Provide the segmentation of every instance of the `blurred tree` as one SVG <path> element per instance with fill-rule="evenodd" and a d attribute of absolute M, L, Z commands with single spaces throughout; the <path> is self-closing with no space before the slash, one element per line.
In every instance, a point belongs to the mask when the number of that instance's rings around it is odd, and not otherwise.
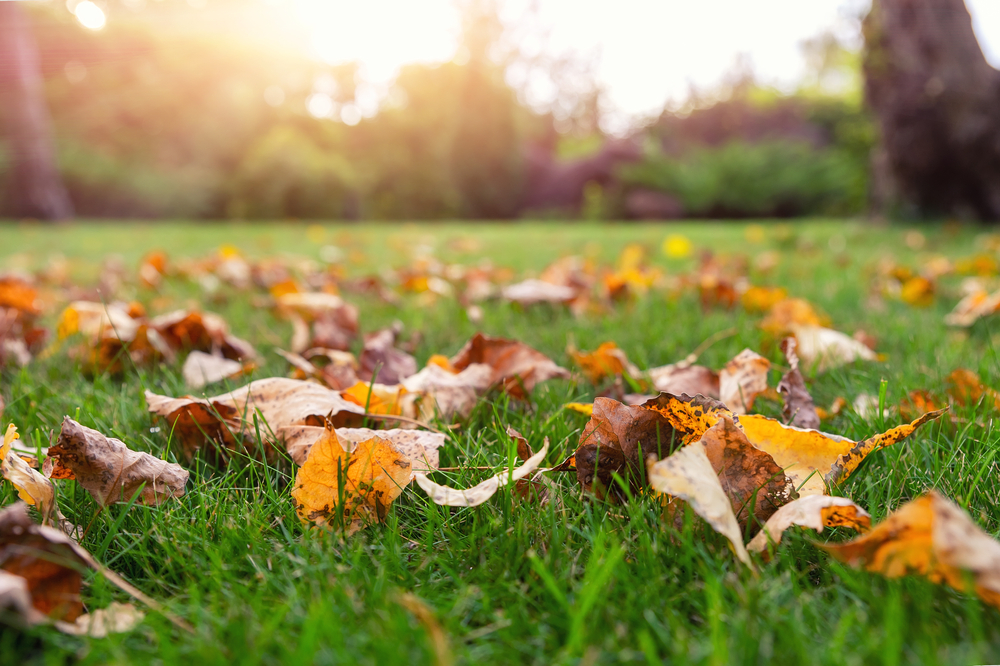
<path fill-rule="evenodd" d="M 964 0 L 875 0 L 863 26 L 866 46 L 864 65 L 866 97 L 877 118 L 880 135 L 880 154 L 876 160 L 876 187 L 882 207 L 898 200 L 926 214 L 955 215 L 1000 221 L 1000 83 L 1000 73 L 987 63 L 976 39 Z"/>
<path fill-rule="evenodd" d="M 67 219 L 73 217 L 73 208 L 57 168 L 49 113 L 43 93 L 43 82 L 37 49 L 29 20 L 18 1 L 0 2 L 0 97 L 3 101 L 0 118 L 0 125 L 4 128 L 10 155 L 10 174 L 7 179 L 6 208 L 13 216 L 55 220 Z"/>

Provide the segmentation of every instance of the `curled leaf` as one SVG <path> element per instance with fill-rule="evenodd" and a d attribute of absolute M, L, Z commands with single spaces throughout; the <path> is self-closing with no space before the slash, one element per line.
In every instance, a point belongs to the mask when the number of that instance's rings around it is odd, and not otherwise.
<path fill-rule="evenodd" d="M 784 395 L 785 402 L 782 413 L 786 423 L 799 428 L 816 429 L 820 426 L 820 419 L 813 400 L 806 387 L 804 379 L 799 368 L 799 360 L 795 350 L 797 344 L 795 338 L 789 337 L 782 340 L 781 349 L 789 365 L 789 370 L 782 378 L 777 387 L 778 393 Z"/>
<path fill-rule="evenodd" d="M 769 518 L 762 528 L 746 547 L 751 552 L 766 553 L 769 543 L 778 544 L 786 530 L 793 526 L 805 527 L 821 533 L 825 527 L 850 527 L 859 531 L 867 531 L 871 523 L 870 515 L 862 508 L 847 498 L 822 495 L 811 495 L 793 501 L 782 507 Z"/>
<path fill-rule="evenodd" d="M 73 472 L 75 480 L 91 494 L 100 506 L 129 501 L 142 486 L 138 501 L 147 505 L 157 505 L 169 498 L 183 496 L 189 473 L 178 465 L 164 461 L 149 454 L 131 450 L 120 440 L 108 437 L 65 416 L 57 445 L 49 448 L 49 456 Z"/>
<path fill-rule="evenodd" d="M 892 578 L 910 574 L 921 574 L 936 583 L 944 583 L 960 591 L 968 591 L 971 583 L 972 590 L 986 603 L 1000 609 L 1000 543 L 979 528 L 961 508 L 936 491 L 931 492 L 905 504 L 866 534 L 848 543 L 821 545 L 830 555 L 841 562 Z"/>
<path fill-rule="evenodd" d="M 407 456 L 412 462 L 414 472 L 426 472 L 439 468 L 439 448 L 445 444 L 445 434 L 409 429 L 399 429 L 373 430 L 366 428 L 337 428 L 336 433 L 342 446 L 349 452 L 353 451 L 358 443 L 377 437 L 389 440 L 397 450 Z M 313 445 L 325 435 L 326 429 L 322 427 L 310 426 L 288 426 L 280 429 L 278 435 L 285 443 L 289 454 L 296 464 L 303 465 L 306 461 Z"/>
<path fill-rule="evenodd" d="M 719 374 L 719 398 L 733 412 L 737 414 L 745 414 L 751 409 L 756 397 L 768 389 L 767 377 L 770 366 L 770 361 L 749 349 L 745 349 L 730 361 L 726 365 Z"/>
<path fill-rule="evenodd" d="M 20 499 L 28 504 L 36 507 L 41 515 L 44 525 L 52 524 L 59 515 L 55 497 L 55 490 L 51 481 L 34 469 L 12 449 L 14 441 L 19 438 L 15 425 L 11 423 L 7 427 L 0 450 L 0 473 L 17 489 Z"/>
<path fill-rule="evenodd" d="M 542 449 L 531 457 L 520 466 L 496 475 L 468 489 L 457 489 L 435 483 L 422 474 L 416 474 L 416 481 L 434 503 L 444 506 L 470 507 L 482 504 L 495 494 L 497 490 L 510 482 L 522 479 L 537 470 L 548 451 L 548 440 L 546 439 Z"/>
<path fill-rule="evenodd" d="M 455 370 L 461 371 L 473 364 L 485 364 L 492 368 L 491 385 L 498 386 L 516 398 L 526 398 L 537 383 L 555 378 L 569 378 L 569 373 L 540 352 L 518 341 L 486 336 L 480 333 L 474 336 L 450 361 Z"/>

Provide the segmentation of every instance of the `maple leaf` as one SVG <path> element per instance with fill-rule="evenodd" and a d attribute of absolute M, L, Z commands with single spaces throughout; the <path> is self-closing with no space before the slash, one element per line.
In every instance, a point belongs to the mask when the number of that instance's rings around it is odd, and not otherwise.
<path fill-rule="evenodd" d="M 869 530 L 871 522 L 870 515 L 862 508 L 849 499 L 824 495 L 809 495 L 795 500 L 779 508 L 767 521 L 759 532 L 747 545 L 748 551 L 767 554 L 769 544 L 779 544 L 783 534 L 791 526 L 799 526 L 809 528 L 821 533 L 825 527 L 849 527 L 862 532 Z"/>
<path fill-rule="evenodd" d="M 313 444 L 303 465 L 296 474 L 294 486 L 291 492 L 298 515 L 306 524 L 333 529 L 343 529 L 346 535 L 350 536 L 369 524 L 383 521 L 391 504 L 413 477 L 413 468 L 410 458 L 398 451 L 391 441 L 376 436 L 358 443 L 352 450 L 346 448 L 333 428 L 327 427 L 323 436 Z"/>
<path fill-rule="evenodd" d="M 905 504 L 866 534 L 848 543 L 820 545 L 833 557 L 841 562 L 892 578 L 910 574 L 921 574 L 936 583 L 944 583 L 960 591 L 973 591 L 986 603 L 1000 609 L 1000 544 L 977 526 L 964 510 L 934 490 Z"/>
<path fill-rule="evenodd" d="M 129 502 L 142 485 L 137 501 L 147 505 L 157 505 L 169 498 L 182 496 L 189 474 L 178 465 L 164 461 L 146 453 L 131 450 L 120 440 L 107 437 L 93 429 L 85 427 L 65 416 L 57 445 L 49 447 L 48 456 L 72 472 L 76 481 L 91 494 L 100 506 L 121 502 Z"/>

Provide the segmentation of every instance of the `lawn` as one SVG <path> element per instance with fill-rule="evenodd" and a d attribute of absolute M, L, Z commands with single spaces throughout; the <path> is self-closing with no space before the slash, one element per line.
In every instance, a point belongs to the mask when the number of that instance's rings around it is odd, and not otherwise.
<path fill-rule="evenodd" d="M 223 468 L 198 460 L 183 498 L 154 507 L 115 505 L 102 511 L 75 482 L 60 482 L 60 506 L 71 522 L 90 527 L 81 543 L 92 555 L 196 627 L 189 635 L 153 611 L 133 632 L 96 640 L 67 636 L 45 627 L 0 633 L 3 664 L 216 664 L 439 664 L 580 663 L 814 663 L 818 664 L 997 663 L 1000 659 L 1000 612 L 974 597 L 917 577 L 890 580 L 838 564 L 812 542 L 852 538 L 847 530 L 788 532 L 773 560 L 754 575 L 733 558 L 723 538 L 692 523 L 679 531 L 663 526 L 658 502 L 646 495 L 615 506 L 582 494 L 573 475 L 556 476 L 554 497 L 545 505 L 526 504 L 506 488 L 480 507 L 454 509 L 437 506 L 412 485 L 393 505 L 386 520 L 347 539 L 302 527 L 289 493 L 295 466 L 240 457 Z M 668 276 L 691 272 L 701 251 L 748 257 L 752 283 L 781 286 L 825 312 L 839 331 L 863 330 L 875 339 L 882 361 L 850 364 L 809 379 L 817 406 L 885 391 L 884 404 L 896 406 L 914 389 L 940 391 L 952 370 L 968 367 L 992 387 L 1000 383 L 993 321 L 981 321 L 968 330 L 949 329 L 942 320 L 960 298 L 958 275 L 941 278 L 932 304 L 916 308 L 873 287 L 886 260 L 920 271 L 935 254 L 958 260 L 985 251 L 988 229 L 961 226 L 875 227 L 860 221 L 821 220 L 788 224 L 689 223 L 665 225 L 462 224 L 343 225 L 80 224 L 55 228 L 34 225 L 0 226 L 0 268 L 65 272 L 71 284 L 94 285 L 106 256 L 120 255 L 129 276 L 117 298 L 142 301 L 152 314 L 194 305 L 220 314 L 264 355 L 252 377 L 287 376 L 289 366 L 272 349 L 287 346 L 293 329 L 263 305 L 266 292 L 222 287 L 209 298 L 194 284 L 169 277 L 158 291 L 141 288 L 133 276 L 143 253 L 162 248 L 172 260 L 201 256 L 231 244 L 251 258 L 343 258 L 347 275 L 376 274 L 410 265 L 415 255 L 431 253 L 446 263 L 489 261 L 520 276 L 537 275 L 550 261 L 574 253 L 611 265 L 626 245 L 637 242 Z M 397 306 L 352 293 L 364 332 L 402 321 L 405 339 L 419 333 L 414 354 L 421 368 L 432 354 L 452 355 L 477 331 L 522 340 L 572 370 L 567 343 L 586 350 L 613 339 L 641 369 L 680 360 L 716 332 L 736 330 L 704 351 L 700 362 L 717 369 L 747 346 L 783 365 L 777 346 L 757 327 L 761 317 L 738 308 L 702 307 L 695 292 L 654 292 L 579 318 L 559 306 L 524 307 L 488 300 L 477 324 L 454 299 L 405 294 Z M 836 491 L 867 508 L 877 523 L 899 505 L 933 487 L 957 502 L 991 535 L 1000 533 L 1000 480 L 993 403 L 964 406 L 900 444 L 871 454 L 861 469 Z M 0 423 L 15 422 L 26 441 L 46 447 L 66 415 L 144 451 L 175 460 L 169 432 L 148 415 L 142 392 L 185 395 L 180 366 L 128 367 L 122 376 L 87 376 L 61 351 L 0 375 L 0 393 L 7 404 Z M 524 433 L 535 450 L 549 438 L 548 467 L 575 450 L 587 418 L 562 406 L 595 398 L 595 387 L 576 375 L 540 384 L 526 403 L 495 394 L 449 435 L 440 464 L 460 470 L 435 473 L 435 480 L 460 488 L 473 485 L 514 460 L 508 425 Z M 891 412 L 864 417 L 849 409 L 823 424 L 823 430 L 861 440 L 902 420 Z M 91 576 L 83 598 L 96 609 L 126 597 L 99 576 Z M 695 248 L 689 257 L 665 257 L 661 246 L 668 235 L 683 235 Z M 405 603 L 407 593 L 421 599 L 435 619 L 422 621 Z M 435 622 L 447 639 L 447 655 L 435 649 Z M 240 380 L 208 387 L 209 396 L 243 385 Z M 14 502 L 17 493 L 3 483 L 0 506 Z M 763 413 L 780 416 L 780 402 L 761 401 Z M 54 303 L 44 320 L 52 328 L 63 303 Z M 761 256 L 777 259 L 773 270 L 761 270 Z"/>

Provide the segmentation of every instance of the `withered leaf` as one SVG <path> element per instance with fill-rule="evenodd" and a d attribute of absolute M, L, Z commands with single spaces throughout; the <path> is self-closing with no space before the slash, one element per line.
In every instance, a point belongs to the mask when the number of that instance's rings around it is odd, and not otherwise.
<path fill-rule="evenodd" d="M 945 410 L 927 413 L 909 424 L 904 424 L 859 442 L 813 430 L 794 428 L 760 415 L 744 415 L 739 418 L 740 426 L 754 446 L 769 453 L 795 484 L 801 495 L 825 494 L 825 486 L 839 483 L 847 478 L 872 451 L 897 443 L 910 435 L 921 425 L 940 416 Z"/>
<path fill-rule="evenodd" d="M 741 531 L 730 501 L 721 484 L 701 442 L 696 442 L 681 448 L 670 456 L 653 464 L 649 471 L 650 484 L 653 489 L 684 501 L 716 531 L 726 537 L 738 559 L 748 566 L 753 567 L 742 541 Z"/>
<path fill-rule="evenodd" d="M 398 384 L 403 379 L 417 373 L 417 363 L 413 356 L 395 347 L 396 339 L 402 327 L 397 325 L 365 336 L 364 348 L 359 360 L 360 368 L 357 375 L 364 381 L 376 381 L 387 385 Z"/>
<path fill-rule="evenodd" d="M 409 392 L 420 395 L 419 408 L 419 417 L 426 420 L 436 416 L 445 422 L 457 418 L 465 418 L 471 413 L 481 395 L 491 386 L 493 379 L 493 370 L 488 365 L 472 363 L 460 372 L 453 373 L 437 365 L 429 364 L 419 372 L 402 380 L 401 385 Z"/>
<path fill-rule="evenodd" d="M 199 351 L 191 351 L 187 357 L 182 369 L 182 375 L 188 388 L 196 389 L 227 379 L 236 378 L 244 373 L 245 367 L 241 362 Z"/>
<path fill-rule="evenodd" d="M 792 482 L 769 454 L 754 447 L 728 414 L 723 414 L 718 422 L 703 434 L 700 441 L 724 491 L 730 500 L 742 533 L 752 517 L 756 523 L 762 524 L 797 495 Z"/>
<path fill-rule="evenodd" d="M 205 399 L 190 397 L 172 398 L 146 391 L 145 395 L 149 411 L 167 420 L 175 437 L 179 439 L 187 456 L 192 456 L 201 445 L 209 440 L 233 446 L 237 441 L 256 442 L 254 415 L 259 414 L 262 434 L 269 434 L 287 425 L 324 425 L 328 419 L 337 427 L 360 426 L 364 418 L 364 408 L 343 399 L 338 392 L 310 382 L 284 378 L 269 378 L 255 381 L 239 389 L 217 396 Z"/>
<path fill-rule="evenodd" d="M 792 325 L 791 330 L 798 343 L 798 352 L 802 362 L 810 369 L 818 373 L 859 360 L 877 361 L 878 357 L 872 350 L 857 340 L 841 332 L 818 326 Z"/>
<path fill-rule="evenodd" d="M 349 452 L 333 428 L 327 427 L 325 433 L 311 448 L 304 464 L 297 472 L 294 486 L 291 492 L 298 514 L 305 523 L 332 529 L 342 528 L 348 537 L 369 524 L 383 521 L 393 500 L 400 495 L 414 475 L 410 459 L 397 450 L 390 441 L 377 436 L 360 442 Z"/>
<path fill-rule="evenodd" d="M 649 369 L 647 373 L 654 387 L 658 391 L 678 395 L 702 395 L 715 398 L 720 396 L 720 375 L 707 367 L 684 362 Z"/>
<path fill-rule="evenodd" d="M 142 485 L 138 501 L 147 505 L 157 505 L 170 498 L 183 496 L 189 473 L 178 465 L 161 460 L 147 453 L 130 450 L 121 440 L 107 437 L 96 430 L 84 426 L 65 416 L 57 444 L 49 449 L 48 455 L 73 472 L 76 481 L 91 494 L 100 506 L 121 502 L 129 502 Z"/>
<path fill-rule="evenodd" d="M 725 365 L 719 374 L 719 398 L 735 414 L 745 414 L 751 409 L 757 396 L 768 389 L 767 377 L 770 366 L 770 361 L 749 349 L 745 349 Z"/>
<path fill-rule="evenodd" d="M 917 573 L 936 583 L 944 583 L 960 591 L 968 591 L 970 582 L 975 593 L 987 603 L 1000 609 L 1000 544 L 977 526 L 964 510 L 934 490 L 904 505 L 865 535 L 844 544 L 827 544 L 820 546 L 838 561 L 892 578 Z"/>
<path fill-rule="evenodd" d="M 34 469 L 19 456 L 13 448 L 14 441 L 19 438 L 15 425 L 11 422 L 6 429 L 0 449 L 0 472 L 18 491 L 20 500 L 36 507 L 41 515 L 44 525 L 53 524 L 59 515 L 55 497 L 55 491 L 51 481 Z"/>
<path fill-rule="evenodd" d="M 619 348 L 614 342 L 609 341 L 600 344 L 597 349 L 591 352 L 581 352 L 572 347 L 566 351 L 591 383 L 597 384 L 606 377 L 620 375 L 627 375 L 637 379 L 641 373 L 637 367 L 629 361 L 624 351 Z"/>
<path fill-rule="evenodd" d="M 67 634 L 95 638 L 103 638 L 112 633 L 122 633 L 130 631 L 143 621 L 144 613 L 131 604 L 116 602 L 111 602 L 107 608 L 101 609 L 77 617 L 73 623 L 57 621 L 54 626 L 62 632 Z"/>
<path fill-rule="evenodd" d="M 477 333 L 450 361 L 455 369 L 461 371 L 473 364 L 486 364 L 492 368 L 491 385 L 498 386 L 516 398 L 526 398 L 537 383 L 555 378 L 569 378 L 568 371 L 560 367 L 545 355 L 521 342 L 502 338 L 490 337 Z"/>
<path fill-rule="evenodd" d="M 847 498 L 822 495 L 810 495 L 793 501 L 782 507 L 769 518 L 763 527 L 747 545 L 748 552 L 766 553 L 769 543 L 778 544 L 786 530 L 793 526 L 807 527 L 821 534 L 825 527 L 849 527 L 862 532 L 867 531 L 871 523 L 870 515 L 862 508 Z"/>
<path fill-rule="evenodd" d="M 79 547 L 64 534 L 52 528 L 36 525 L 30 518 L 24 504 L 16 503 L 0 510 L 0 569 L 24 579 L 34 608 L 52 618 L 72 622 L 82 614 L 83 608 L 80 593 L 82 582 L 82 571 L 86 570 L 89 562 L 77 552 Z"/>
<path fill-rule="evenodd" d="M 501 295 L 505 300 L 523 305 L 532 305 L 540 303 L 568 304 L 576 298 L 579 291 L 571 287 L 535 279 L 529 279 L 521 282 L 504 287 L 501 291 Z"/>
<path fill-rule="evenodd" d="M 784 395 L 785 402 L 782 413 L 786 423 L 799 428 L 816 429 L 820 427 L 820 419 L 812 398 L 805 385 L 804 379 L 799 369 L 799 361 L 795 350 L 797 341 L 792 336 L 782 340 L 781 349 L 789 365 L 789 370 L 782 378 L 777 387 L 778 393 Z"/>
<path fill-rule="evenodd" d="M 506 470 L 468 489 L 457 489 L 435 483 L 422 474 L 417 474 L 415 478 L 417 483 L 434 503 L 443 506 L 470 507 L 482 504 L 495 494 L 497 490 L 512 481 L 521 480 L 538 469 L 548 450 L 549 443 L 546 439 L 541 450 L 526 461 L 520 466 L 511 470 Z"/>

